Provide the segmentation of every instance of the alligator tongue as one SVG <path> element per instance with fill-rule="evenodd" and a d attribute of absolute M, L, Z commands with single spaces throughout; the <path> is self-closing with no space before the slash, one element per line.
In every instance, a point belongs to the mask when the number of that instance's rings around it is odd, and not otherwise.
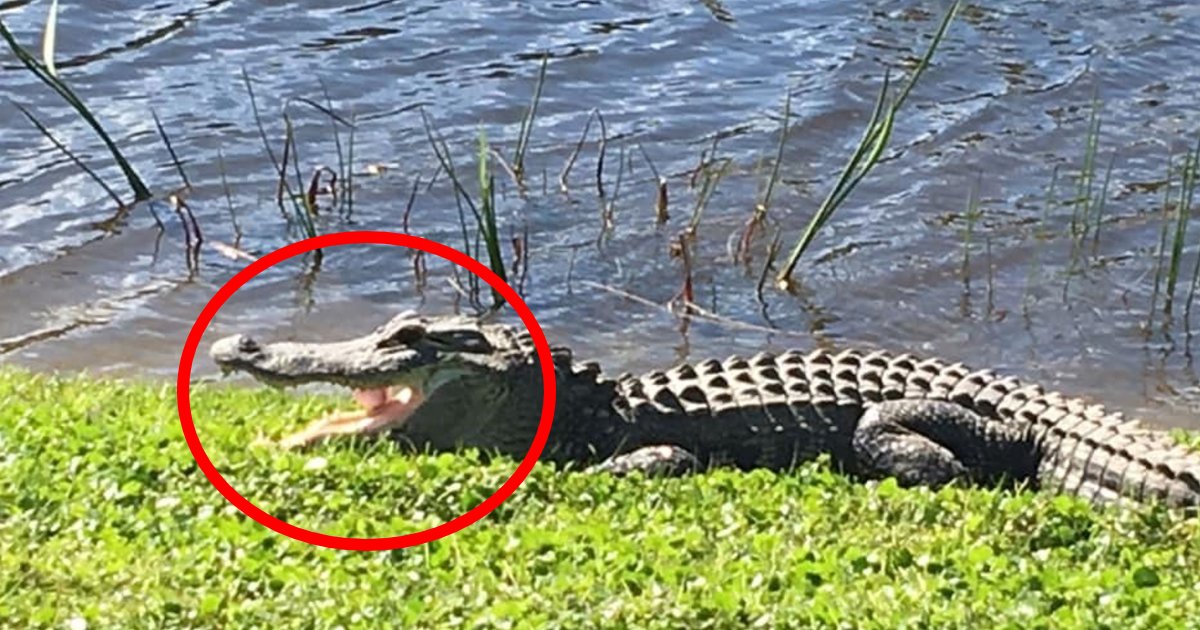
<path fill-rule="evenodd" d="M 278 444 L 287 449 L 315 443 L 332 436 L 353 434 L 370 435 L 402 426 L 423 401 L 419 392 L 411 387 L 399 387 L 394 391 L 384 388 L 354 390 L 353 395 L 363 410 L 334 412 L 313 422 L 303 430 L 284 437 Z"/>
<path fill-rule="evenodd" d="M 364 389 L 357 389 L 353 391 L 353 396 L 358 403 L 365 409 L 369 411 L 381 406 L 385 404 L 390 398 L 390 393 L 387 387 L 382 388 Z M 411 393 L 411 388 L 404 388 L 407 392 Z"/>

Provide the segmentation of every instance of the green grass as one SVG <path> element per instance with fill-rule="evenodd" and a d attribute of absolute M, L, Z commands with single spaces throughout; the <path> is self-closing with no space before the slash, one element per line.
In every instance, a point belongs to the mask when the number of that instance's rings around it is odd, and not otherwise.
<path fill-rule="evenodd" d="M 814 464 L 790 474 L 720 472 L 672 480 L 619 479 L 538 468 L 512 499 L 485 520 L 447 539 L 423 547 L 382 553 L 341 552 L 303 545 L 263 528 L 228 506 L 197 469 L 183 441 L 170 385 L 34 375 L 10 369 L 0 375 L 0 627 L 55 627 L 85 619 L 91 627 L 542 627 L 1173 627 L 1198 625 L 1200 609 L 1200 523 L 1154 509 L 1097 511 L 1068 498 L 974 490 L 901 490 L 889 482 L 859 486 Z M 329 447 L 301 454 L 246 447 L 260 431 L 279 432 L 327 408 L 336 399 L 299 397 L 273 391 L 197 386 L 193 398 L 197 427 L 211 457 L 241 493 L 283 518 L 333 534 L 382 536 L 404 533 L 455 517 L 499 486 L 516 465 L 511 462 L 482 463 L 472 455 L 404 456 L 385 448 Z"/>

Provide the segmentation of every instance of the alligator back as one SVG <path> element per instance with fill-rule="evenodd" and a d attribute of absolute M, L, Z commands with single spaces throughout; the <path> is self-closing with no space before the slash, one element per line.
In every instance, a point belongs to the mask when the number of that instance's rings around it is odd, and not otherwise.
<path fill-rule="evenodd" d="M 1110 502 L 1122 496 L 1141 501 L 1162 500 L 1171 505 L 1200 506 L 1200 455 L 1175 443 L 1165 432 L 1156 431 L 1095 405 L 988 371 L 908 355 L 848 350 L 836 354 L 820 350 L 809 353 L 788 352 L 678 366 L 668 371 L 619 378 L 616 408 L 632 425 L 628 447 L 668 443 L 683 446 L 708 463 L 730 463 L 744 468 L 761 467 L 783 469 L 827 452 L 842 470 L 860 472 L 851 440 L 865 409 L 887 400 L 934 400 L 955 403 L 983 417 L 994 419 L 1027 435 L 1036 473 L 1030 481 L 1043 488 L 1080 496 L 1096 502 Z M 972 445 L 986 457 L 1013 458 L 1012 444 Z"/>

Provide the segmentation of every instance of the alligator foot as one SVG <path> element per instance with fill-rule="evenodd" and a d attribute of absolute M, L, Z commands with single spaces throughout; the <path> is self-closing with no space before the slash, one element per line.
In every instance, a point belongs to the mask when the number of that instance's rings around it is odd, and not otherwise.
<path fill-rule="evenodd" d="M 961 405 L 950 402 L 917 399 L 887 401 L 871 405 L 860 420 L 852 441 L 861 471 L 873 477 L 895 477 L 901 485 L 939 487 L 952 482 L 995 483 L 1002 481 L 1017 483 L 1033 479 L 1036 470 L 1034 445 L 1025 432 L 996 420 L 982 416 Z"/>
<path fill-rule="evenodd" d="M 680 476 L 699 470 L 701 466 L 699 460 L 691 453 L 684 448 L 672 445 L 660 445 L 640 448 L 630 452 L 615 456 L 588 469 L 590 471 L 610 473 L 619 476 L 625 476 L 632 472 L 639 471 L 650 477 Z"/>

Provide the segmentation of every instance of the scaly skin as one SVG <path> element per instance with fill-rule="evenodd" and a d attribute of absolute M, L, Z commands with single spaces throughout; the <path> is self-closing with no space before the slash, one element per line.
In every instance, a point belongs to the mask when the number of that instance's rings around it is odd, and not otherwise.
<path fill-rule="evenodd" d="M 940 485 L 955 481 L 989 484 L 1018 484 L 1076 495 L 1100 504 L 1126 499 L 1190 508 L 1200 507 L 1200 455 L 1174 443 L 1168 436 L 1103 409 L 1014 379 L 929 359 L 878 352 L 789 352 L 702 362 L 638 376 L 605 377 L 595 364 L 575 364 L 568 349 L 553 349 L 558 393 L 554 426 L 544 459 L 585 464 L 617 474 L 635 470 L 672 473 L 722 464 L 783 470 L 826 453 L 842 471 L 861 477 L 895 476 L 904 485 Z M 225 371 L 242 371 L 276 387 L 328 381 L 355 389 L 363 412 L 334 414 L 279 442 L 285 446 L 300 446 L 342 435 L 386 434 L 419 447 L 440 450 L 473 447 L 519 457 L 527 452 L 537 428 L 542 394 L 538 364 L 531 340 L 524 330 L 458 317 L 419 317 L 406 312 L 365 336 L 344 342 L 261 344 L 241 334 L 216 341 L 210 354 Z"/>

